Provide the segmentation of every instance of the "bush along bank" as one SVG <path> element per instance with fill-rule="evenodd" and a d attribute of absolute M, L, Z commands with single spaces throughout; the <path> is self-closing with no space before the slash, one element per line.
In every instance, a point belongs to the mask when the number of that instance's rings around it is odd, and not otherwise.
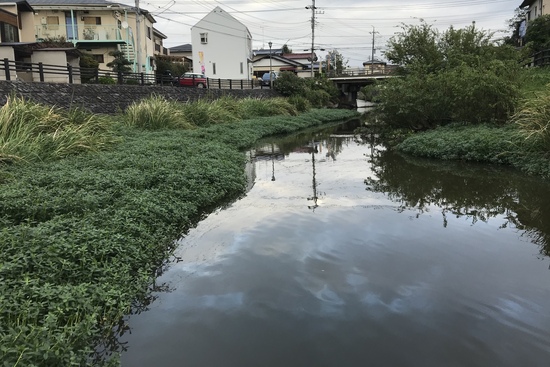
<path fill-rule="evenodd" d="M 137 124 L 129 116 L 123 117 L 126 124 L 115 129 L 118 142 L 113 142 L 110 149 L 78 156 L 71 155 L 56 161 L 27 160 L 28 164 L 11 164 L 0 167 L 0 360 L 3 366 L 51 366 L 118 365 L 117 334 L 125 330 L 124 316 L 147 304 L 155 271 L 169 255 L 176 239 L 209 211 L 243 194 L 246 182 L 243 168 L 245 157 L 241 150 L 250 146 L 258 139 L 268 135 L 289 133 L 304 128 L 353 117 L 355 112 L 340 110 L 312 110 L 303 114 L 254 118 L 215 125 L 210 121 L 200 128 L 136 128 Z M 109 358 L 110 351 L 116 354 Z"/>
<path fill-rule="evenodd" d="M 474 25 L 461 29 L 450 28 L 446 31 L 440 32 L 424 22 L 414 26 L 403 26 L 403 30 L 388 42 L 387 59 L 402 66 L 397 78 L 392 78 L 377 86 L 366 89 L 379 104 L 373 113 L 372 125 L 378 125 L 386 139 L 387 144 L 406 154 L 441 159 L 453 159 L 511 165 L 531 174 L 550 177 L 550 96 L 547 86 L 550 75 L 545 69 L 528 70 L 521 68 L 521 53 L 511 47 L 494 43 L 491 34 L 477 29 Z"/>

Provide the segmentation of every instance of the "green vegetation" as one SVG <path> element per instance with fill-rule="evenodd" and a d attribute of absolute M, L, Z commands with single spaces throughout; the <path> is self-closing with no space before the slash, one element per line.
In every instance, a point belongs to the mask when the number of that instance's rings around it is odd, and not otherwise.
<path fill-rule="evenodd" d="M 322 107 L 332 102 L 337 102 L 339 96 L 339 92 L 335 85 L 329 79 L 324 77 L 314 78 L 301 78 L 297 76 L 292 72 L 282 72 L 274 83 L 274 89 L 282 95 L 288 97 L 302 97 L 308 100 L 311 105 L 315 107 Z"/>
<path fill-rule="evenodd" d="M 92 154 L 53 156 L 47 148 L 34 143 L 37 150 L 25 164 L 5 164 L 0 167 L 0 323 L 0 358 L 3 366 L 85 366 L 118 365 L 117 335 L 127 330 L 123 316 L 142 310 L 150 302 L 156 271 L 169 255 L 178 237 L 197 222 L 204 214 L 243 194 L 246 183 L 243 167 L 246 156 L 241 152 L 261 137 L 292 132 L 300 129 L 354 116 L 354 112 L 339 110 L 313 110 L 297 116 L 271 116 L 216 124 L 208 119 L 210 126 L 196 127 L 205 123 L 190 119 L 180 125 L 167 117 L 168 112 L 181 110 L 156 98 L 134 105 L 134 117 L 119 116 L 125 123 L 110 122 L 79 112 L 66 113 L 52 109 L 51 119 L 43 110 L 49 109 L 15 99 L 2 112 L 3 116 L 21 115 L 17 122 L 57 120 L 64 124 L 75 120 L 96 126 L 87 131 L 102 132 L 105 126 L 110 127 L 107 139 L 89 142 L 86 151 L 98 151 Z M 266 113 L 275 107 L 260 108 L 258 101 L 244 100 L 242 105 L 258 113 Z M 155 111 L 160 113 L 165 127 L 157 126 L 150 118 Z M 4 144 L 11 144 L 12 137 L 20 138 L 26 130 L 19 133 L 2 136 Z M 0 131 L 11 131 L 11 119 L 2 119 Z M 227 99 L 222 102 L 227 110 L 239 110 Z M 283 102 L 265 100 L 266 104 L 277 106 Z M 51 131 L 38 124 L 46 136 Z M 29 136 L 37 135 L 30 129 Z"/>
<path fill-rule="evenodd" d="M 491 40 L 491 35 L 472 26 L 461 29 L 450 28 L 442 33 L 423 22 L 417 26 L 403 26 L 403 31 L 389 41 L 386 57 L 391 61 L 401 65 L 400 77 L 391 79 L 383 84 L 364 89 L 363 93 L 380 103 L 373 115 L 371 130 L 377 124 L 388 144 L 405 153 L 425 157 L 494 163 L 511 165 L 529 173 L 550 177 L 550 94 L 547 90 L 550 82 L 550 71 L 543 69 L 525 69 L 520 67 L 523 54 L 506 45 L 496 45 Z"/>
<path fill-rule="evenodd" d="M 15 97 L 11 95 L 4 106 L 0 108 L 0 162 L 12 162 L 20 160 L 29 161 L 47 160 L 61 158 L 85 151 L 95 151 L 103 149 L 114 140 L 110 130 L 108 121 L 103 117 L 89 114 L 79 109 L 73 109 L 67 113 L 58 108 L 48 107 Z"/>
<path fill-rule="evenodd" d="M 454 122 L 473 123 L 505 122 L 513 111 L 514 105 L 519 93 L 519 75 L 520 67 L 517 53 L 512 47 L 494 45 L 491 41 L 491 34 L 477 29 L 473 25 L 462 29 L 450 28 L 442 33 L 423 22 L 417 26 L 403 26 L 403 31 L 390 40 L 385 55 L 392 62 L 402 66 L 401 77 L 389 79 L 379 91 L 377 98 L 381 101 L 377 117 L 393 128 L 407 128 L 415 130 L 425 130 Z"/>

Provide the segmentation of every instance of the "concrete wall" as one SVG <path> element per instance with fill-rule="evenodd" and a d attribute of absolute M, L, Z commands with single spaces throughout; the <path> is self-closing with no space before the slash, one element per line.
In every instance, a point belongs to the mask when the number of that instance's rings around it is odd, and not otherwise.
<path fill-rule="evenodd" d="M 112 85 L 77 84 L 34 83 L 7 81 L 0 81 L 0 105 L 4 105 L 11 92 L 23 98 L 47 105 L 55 105 L 62 108 L 79 107 L 87 109 L 95 113 L 114 114 L 125 109 L 134 102 L 148 97 L 154 94 L 162 96 L 167 99 L 184 102 L 193 101 L 203 98 L 218 98 L 225 95 L 229 95 L 239 98 L 253 97 L 262 98 L 275 97 L 278 93 L 269 89 L 237 90 L 222 90 L 193 88 L 150 86 Z"/>
<path fill-rule="evenodd" d="M 45 50 L 34 50 L 34 51 L 31 57 L 31 62 L 36 64 L 41 63 L 48 65 L 54 65 L 67 66 L 67 56 L 65 51 Z M 68 75 L 56 74 L 48 73 L 44 73 L 45 82 L 60 83 L 68 83 Z M 38 75 L 35 74 L 33 77 L 36 81 L 40 80 Z"/>
<path fill-rule="evenodd" d="M 2 67 L 0 69 L 0 80 L 6 80 L 5 70 L 4 69 L 3 65 L 3 61 L 6 57 L 9 60 L 13 60 L 15 59 L 13 47 L 0 47 L 0 62 L 2 63 Z M 10 76 L 11 80 L 16 78 L 15 71 L 10 71 Z"/>

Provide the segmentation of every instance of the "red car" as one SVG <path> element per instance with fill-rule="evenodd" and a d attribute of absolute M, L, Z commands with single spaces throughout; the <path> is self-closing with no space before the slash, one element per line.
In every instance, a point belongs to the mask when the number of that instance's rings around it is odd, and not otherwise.
<path fill-rule="evenodd" d="M 186 73 L 179 77 L 179 86 L 193 87 L 202 88 L 206 88 L 207 84 L 207 80 L 205 76 L 205 75 L 198 73 Z"/>

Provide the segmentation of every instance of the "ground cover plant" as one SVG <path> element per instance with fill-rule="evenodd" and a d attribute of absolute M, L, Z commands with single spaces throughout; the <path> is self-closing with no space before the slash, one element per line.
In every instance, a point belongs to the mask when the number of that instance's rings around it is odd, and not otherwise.
<path fill-rule="evenodd" d="M 146 113 L 144 119 L 150 122 L 118 126 L 116 131 L 120 139 L 112 149 L 95 153 L 0 167 L 0 366 L 85 366 L 118 365 L 117 351 L 121 351 L 115 335 L 125 329 L 124 316 L 146 306 L 157 268 L 169 254 L 176 239 L 208 212 L 242 194 L 246 185 L 243 167 L 246 156 L 241 151 L 263 136 L 288 133 L 305 128 L 355 116 L 355 112 L 340 110 L 313 110 L 297 116 L 277 116 L 238 120 L 201 127 L 167 123 L 164 128 L 156 128 Z M 107 357 L 111 351 L 116 353 L 112 358 Z M 254 106 L 253 111 L 263 110 Z"/>

